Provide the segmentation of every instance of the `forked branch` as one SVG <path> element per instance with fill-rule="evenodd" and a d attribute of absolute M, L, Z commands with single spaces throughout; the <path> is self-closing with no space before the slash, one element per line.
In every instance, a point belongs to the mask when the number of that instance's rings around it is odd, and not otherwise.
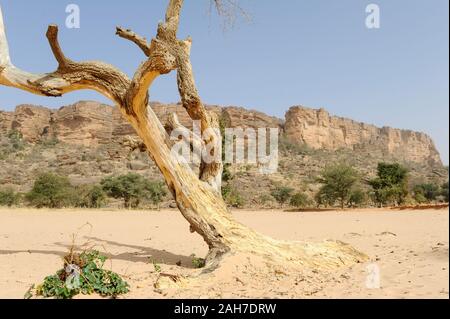
<path fill-rule="evenodd" d="M 143 114 L 148 103 L 148 88 L 156 77 L 176 69 L 178 86 L 182 104 L 193 121 L 201 121 L 201 133 L 205 136 L 204 143 L 213 146 L 210 152 L 219 160 L 202 164 L 199 178 L 214 187 L 216 191 L 220 192 L 221 185 L 222 163 L 217 155 L 220 150 L 219 146 L 221 139 L 219 129 L 219 122 L 215 115 L 207 111 L 198 93 L 190 60 L 190 53 L 192 41 L 190 38 L 183 40 L 178 40 L 177 35 L 183 0 L 170 0 L 166 13 L 165 22 L 159 25 L 156 38 L 154 38 L 149 47 L 143 37 L 128 29 L 118 28 L 118 35 L 137 44 L 148 58 L 139 68 L 134 76 L 129 90 L 127 94 L 127 105 L 131 105 L 135 108 L 133 112 Z"/>
<path fill-rule="evenodd" d="M 83 89 L 90 89 L 98 92 L 120 105 L 124 100 L 127 89 L 130 85 L 130 80 L 125 74 L 116 68 L 108 64 L 101 62 L 84 62 L 78 63 L 66 58 L 58 42 L 58 28 L 54 25 L 49 26 L 47 33 L 48 40 L 53 53 L 59 65 L 57 70 L 53 72 L 42 74 L 31 73 L 20 69 L 14 66 L 10 58 L 8 44 L 6 36 L 2 13 L 0 7 L 0 84 L 24 90 L 39 95 L 57 97 L 70 92 Z"/>

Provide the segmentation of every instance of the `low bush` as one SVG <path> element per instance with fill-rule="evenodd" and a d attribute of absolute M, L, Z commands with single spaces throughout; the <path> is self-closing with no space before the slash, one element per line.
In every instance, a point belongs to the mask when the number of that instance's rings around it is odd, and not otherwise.
<path fill-rule="evenodd" d="M 13 189 L 7 188 L 8 189 L 0 190 L 0 206 L 5 206 L 10 207 L 18 204 L 20 200 L 20 194 L 16 193 Z"/>
<path fill-rule="evenodd" d="M 159 182 L 150 181 L 140 175 L 130 173 L 130 174 L 106 178 L 101 182 L 101 186 L 108 196 L 118 199 L 123 199 L 126 208 L 137 208 L 143 200 L 147 200 L 155 204 L 160 204 L 165 196 L 168 194 L 163 183 Z"/>
<path fill-rule="evenodd" d="M 364 190 L 357 188 L 353 190 L 352 189 L 348 202 L 348 206 L 353 207 L 361 207 L 367 204 L 368 199 L 368 195 L 367 194 Z"/>
<path fill-rule="evenodd" d="M 108 199 L 107 195 L 101 186 L 97 185 L 86 185 L 77 188 L 76 197 L 77 197 L 75 205 L 76 207 L 85 208 L 100 208 L 106 205 Z"/>
<path fill-rule="evenodd" d="M 271 194 L 282 207 L 286 202 L 288 202 L 291 197 L 294 190 L 294 189 L 288 187 L 282 186 L 277 186 L 271 193 Z"/>
<path fill-rule="evenodd" d="M 129 292 L 129 285 L 117 274 L 111 271 L 103 269 L 106 258 L 97 251 L 85 252 L 78 254 L 71 253 L 64 258 L 64 268 L 60 270 L 54 275 L 46 277 L 43 283 L 36 288 L 36 294 L 45 298 L 70 299 L 79 294 L 88 295 L 96 293 L 104 297 L 115 297 Z"/>
<path fill-rule="evenodd" d="M 78 199 L 76 190 L 71 184 L 67 177 L 61 176 L 51 173 L 44 173 L 38 177 L 34 183 L 32 190 L 26 194 L 26 198 L 29 204 L 37 208 L 62 208 L 75 206 Z"/>
<path fill-rule="evenodd" d="M 295 194 L 291 197 L 290 204 L 290 205 L 296 208 L 305 208 L 310 206 L 313 204 L 310 198 L 304 193 L 300 193 L 300 192 Z"/>
<path fill-rule="evenodd" d="M 424 184 L 421 184 L 415 185 L 413 189 L 414 199 L 419 203 L 429 203 L 435 201 L 440 194 L 441 190 L 439 186 L 434 184 L 428 183 Z"/>

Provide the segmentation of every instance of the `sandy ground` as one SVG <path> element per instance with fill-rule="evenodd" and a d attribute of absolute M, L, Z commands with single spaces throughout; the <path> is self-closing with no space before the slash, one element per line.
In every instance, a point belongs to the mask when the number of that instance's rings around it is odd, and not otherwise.
<path fill-rule="evenodd" d="M 158 277 L 153 263 L 159 264 L 163 273 L 193 275 L 199 270 L 193 269 L 191 255 L 204 256 L 208 250 L 199 236 L 190 233 L 187 222 L 175 211 L 148 212 L 138 211 L 104 211 L 70 210 L 53 211 L 16 209 L 0 209 L 0 298 L 22 298 L 30 285 L 41 282 L 43 278 L 61 268 L 61 260 L 72 240 L 72 234 L 77 233 L 76 244 L 89 242 L 97 245 L 97 249 L 108 253 L 112 260 L 108 266 L 125 277 L 132 287 L 126 298 L 162 298 L 166 297 L 197 298 L 238 298 L 242 297 L 295 298 L 449 298 L 449 209 L 416 211 L 369 210 L 342 212 L 301 212 L 297 213 L 274 211 L 254 212 L 244 211 L 234 212 L 237 219 L 261 232 L 279 239 L 306 241 L 322 241 L 326 239 L 337 239 L 351 244 L 371 257 L 371 262 L 333 273 L 331 277 L 320 277 L 320 285 L 298 285 L 301 280 L 288 274 L 277 277 L 252 279 L 244 274 L 238 278 L 233 275 L 220 287 L 204 284 L 163 293 L 153 287 Z M 380 288 L 376 289 L 378 270 L 380 275 Z M 373 289 L 367 288 L 368 281 Z"/>

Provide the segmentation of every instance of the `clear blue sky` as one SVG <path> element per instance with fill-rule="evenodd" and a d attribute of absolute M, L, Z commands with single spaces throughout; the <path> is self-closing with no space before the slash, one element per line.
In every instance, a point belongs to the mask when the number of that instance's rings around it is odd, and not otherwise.
<path fill-rule="evenodd" d="M 209 15 L 209 0 L 186 0 L 180 36 L 191 35 L 194 40 L 192 59 L 200 92 L 205 102 L 213 104 L 244 106 L 282 117 L 290 106 L 299 104 L 312 107 L 324 107 L 334 114 L 378 125 L 418 130 L 430 134 L 437 144 L 445 163 L 449 161 L 449 0 L 282 0 L 242 0 L 242 6 L 253 16 L 250 23 L 242 21 L 233 29 L 224 32 L 219 18 Z M 12 55 L 15 64 L 30 71 L 43 72 L 53 70 L 56 65 L 44 36 L 47 24 L 54 23 L 64 26 L 66 4 L 75 3 L 81 7 L 81 28 L 71 30 L 61 27 L 61 41 L 66 54 L 74 59 L 100 59 L 112 63 L 131 75 L 144 57 L 136 47 L 114 35 L 116 25 L 128 27 L 150 38 L 155 32 L 157 22 L 163 18 L 167 0 L 90 1 L 86 0 L 65 1 L 61 0 L 0 0 L 4 12 Z M 0 87 L 0 108 L 9 110 L 21 103 L 31 103 L 57 107 L 83 99 L 92 99 L 106 102 L 101 96 L 90 92 L 77 92 L 58 99 L 36 97 L 13 89 Z M 179 101 L 173 75 L 158 80 L 151 90 L 151 99 L 166 102 Z M 381 9 L 381 30 L 370 30 L 365 27 L 365 8 L 370 3 L 377 3 Z"/>

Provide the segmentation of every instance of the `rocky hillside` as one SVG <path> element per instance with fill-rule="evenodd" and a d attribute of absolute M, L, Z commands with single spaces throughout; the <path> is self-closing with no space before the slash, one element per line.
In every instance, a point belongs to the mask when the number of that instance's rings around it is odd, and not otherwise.
<path fill-rule="evenodd" d="M 380 128 L 346 119 L 331 116 L 323 109 L 317 110 L 301 107 L 293 107 L 288 111 L 284 120 L 269 116 L 260 112 L 234 107 L 208 107 L 223 118 L 229 127 L 280 128 L 280 167 L 277 173 L 270 175 L 261 175 L 257 167 L 246 165 L 234 165 L 231 169 L 234 177 L 231 184 L 243 194 L 246 207 L 270 206 L 270 190 L 277 185 L 286 185 L 307 192 L 314 192 L 317 188 L 315 178 L 322 168 L 329 163 L 344 161 L 353 165 L 367 178 L 373 176 L 379 161 L 397 161 L 406 165 L 411 171 L 412 181 L 434 181 L 439 183 L 447 179 L 447 172 L 431 139 L 426 134 L 389 128 Z M 55 171 L 68 176 L 75 184 L 94 183 L 109 175 L 135 171 L 154 179 L 160 179 L 160 173 L 145 153 L 128 149 L 122 142 L 135 133 L 116 108 L 94 102 L 84 101 L 55 110 L 33 105 L 19 105 L 14 112 L 0 112 L 0 186 L 10 186 L 18 190 L 28 190 L 36 175 L 44 171 Z M 152 107 L 164 123 L 169 113 L 176 112 L 184 126 L 193 126 L 185 112 L 179 105 L 154 103 Z M 9 132 L 21 132 L 25 145 L 18 150 L 11 150 Z"/>

